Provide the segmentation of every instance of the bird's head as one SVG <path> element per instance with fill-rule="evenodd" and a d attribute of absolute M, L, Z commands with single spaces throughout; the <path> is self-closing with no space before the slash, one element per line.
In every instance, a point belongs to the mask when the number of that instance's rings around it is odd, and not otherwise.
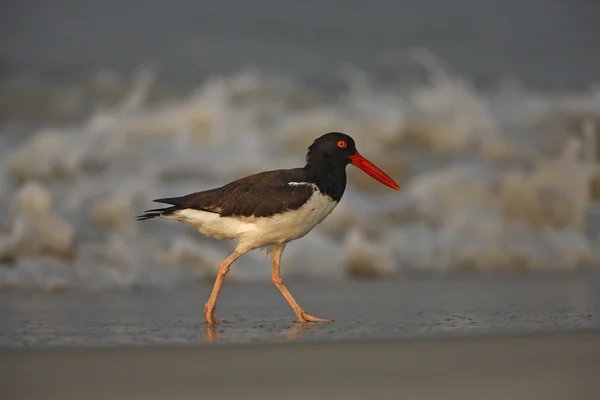
<path fill-rule="evenodd" d="M 349 164 L 356 166 L 373 178 L 387 186 L 399 191 L 399 185 L 385 173 L 361 155 L 356 148 L 355 141 L 347 134 L 336 132 L 331 132 L 323 135 L 315 140 L 308 150 L 307 157 L 307 166 L 332 166 L 336 167 L 340 166 L 344 167 Z"/>

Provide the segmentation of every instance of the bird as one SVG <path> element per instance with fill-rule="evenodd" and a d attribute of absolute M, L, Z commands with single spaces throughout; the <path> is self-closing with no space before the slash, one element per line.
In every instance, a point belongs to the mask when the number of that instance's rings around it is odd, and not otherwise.
<path fill-rule="evenodd" d="M 365 158 L 357 151 L 355 142 L 349 135 L 338 132 L 330 132 L 318 137 L 308 148 L 305 167 L 273 170 L 259 173 L 238 179 L 218 188 L 192 193 L 178 197 L 156 199 L 152 201 L 168 205 L 167 207 L 148 210 L 137 217 L 138 221 L 158 218 L 177 221 L 197 229 L 201 234 L 220 240 L 234 239 L 238 241 L 233 252 L 221 262 L 211 294 L 203 309 L 206 323 L 211 325 L 220 323 L 216 313 L 216 306 L 223 282 L 231 266 L 240 256 L 254 249 L 265 248 L 271 253 L 272 269 L 272 281 L 292 308 L 299 322 L 331 322 L 331 320 L 312 316 L 303 310 L 289 291 L 281 276 L 280 263 L 284 249 L 289 242 L 303 237 L 324 220 L 336 207 L 342 198 L 347 184 L 346 166 L 352 164 L 379 182 L 395 190 L 400 190 L 399 185 L 388 175 Z"/>

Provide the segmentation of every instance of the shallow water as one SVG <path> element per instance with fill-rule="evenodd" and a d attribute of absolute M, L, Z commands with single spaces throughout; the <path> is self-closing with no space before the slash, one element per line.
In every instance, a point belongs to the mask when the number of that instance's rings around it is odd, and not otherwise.
<path fill-rule="evenodd" d="M 534 332 L 600 330 L 600 300 L 597 289 L 600 282 L 598 275 L 589 273 L 565 277 L 547 276 L 513 277 L 477 277 L 469 276 L 428 280 L 402 280 L 390 282 L 289 282 L 289 288 L 302 306 L 313 315 L 335 319 L 331 324 L 296 324 L 293 313 L 274 287 L 263 283 L 228 285 L 224 287 L 217 309 L 222 322 L 216 329 L 206 328 L 202 315 L 203 305 L 210 292 L 210 286 L 188 287 L 170 291 L 152 290 L 107 292 L 95 294 L 71 292 L 60 294 L 14 292 L 0 294 L 0 347 L 98 346 L 199 344 L 209 342 L 227 343 L 352 340 L 415 338 L 439 338 L 471 335 Z"/>
<path fill-rule="evenodd" d="M 401 192 L 392 192 L 349 166 L 349 187 L 340 205 L 320 227 L 287 247 L 283 262 L 284 274 L 314 277 L 391 276 L 408 271 L 436 273 L 460 270 L 524 271 L 555 270 L 566 272 L 600 265 L 600 173 L 597 162 L 600 151 L 600 59 L 596 50 L 595 4 L 559 1 L 506 4 L 501 11 L 474 1 L 453 2 L 452 8 L 421 2 L 378 1 L 365 8 L 357 3 L 290 4 L 265 7 L 243 2 L 146 4 L 118 3 L 118 17 L 108 3 L 93 3 L 83 8 L 40 5 L 24 10 L 24 3 L 9 4 L 3 18 L 0 57 L 5 65 L 0 93 L 0 261 L 0 287 L 50 290 L 155 287 L 168 288 L 210 276 L 234 245 L 204 239 L 189 228 L 165 221 L 134 222 L 134 216 L 153 206 L 150 200 L 215 187 L 252 172 L 303 165 L 305 149 L 317 136 L 332 130 L 348 132 L 356 139 L 359 151 L 401 183 Z M 235 263 L 230 279 L 267 280 L 270 272 L 267 256 L 256 251 Z M 154 60 L 160 74 L 145 64 Z"/>

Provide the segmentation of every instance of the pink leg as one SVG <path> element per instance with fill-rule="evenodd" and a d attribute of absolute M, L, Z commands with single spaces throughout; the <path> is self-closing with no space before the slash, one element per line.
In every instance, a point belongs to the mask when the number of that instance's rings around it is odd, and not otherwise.
<path fill-rule="evenodd" d="M 236 251 L 227 258 L 221 263 L 212 292 L 209 299 L 205 305 L 204 312 L 206 322 L 210 324 L 217 324 L 220 322 L 216 314 L 216 304 L 224 279 L 230 268 L 230 266 L 236 259 L 240 257 L 243 253 Z"/>
<path fill-rule="evenodd" d="M 272 281 L 282 294 L 296 314 L 298 321 L 303 322 L 331 322 L 331 320 L 314 317 L 304 311 L 298 304 L 287 288 L 280 274 L 280 264 L 281 256 L 285 247 L 285 244 L 274 247 L 272 250 Z"/>

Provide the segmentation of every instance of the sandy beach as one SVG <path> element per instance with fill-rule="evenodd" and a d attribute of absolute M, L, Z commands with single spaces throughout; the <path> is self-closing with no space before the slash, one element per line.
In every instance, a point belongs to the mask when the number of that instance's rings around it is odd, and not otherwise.
<path fill-rule="evenodd" d="M 600 304 L 597 272 L 565 276 L 459 276 L 430 279 L 406 279 L 384 282 L 323 282 L 292 280 L 289 285 L 307 310 L 336 320 L 329 324 L 296 324 L 282 297 L 267 283 L 240 283 L 226 285 L 218 309 L 224 323 L 215 328 L 206 328 L 200 310 L 211 285 L 191 286 L 170 291 L 160 290 L 46 293 L 8 292 L 0 293 L 0 372 L 5 399 L 264 399 L 268 398 L 419 399 L 592 399 L 600 393 Z"/>
<path fill-rule="evenodd" d="M 600 384 L 597 378 L 600 370 L 600 333 L 586 333 L 520 335 L 503 337 L 397 341 L 237 345 L 209 347 L 149 347 L 145 348 L 2 350 L 0 369 L 5 399 L 215 399 L 325 399 L 329 398 L 346 399 L 536 399 L 594 399 L 600 394 Z"/>

